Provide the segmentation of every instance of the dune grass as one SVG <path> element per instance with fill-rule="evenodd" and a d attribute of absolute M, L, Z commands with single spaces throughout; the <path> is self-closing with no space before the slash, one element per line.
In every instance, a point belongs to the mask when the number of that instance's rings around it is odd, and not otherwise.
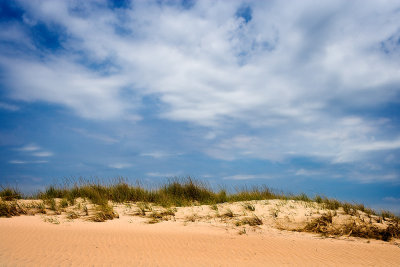
<path fill-rule="evenodd" d="M 1 188 L 0 195 L 1 199 L 5 201 L 9 201 L 17 199 L 21 199 L 22 198 L 22 194 L 21 193 L 17 188 L 7 187 L 0 186 Z"/>
<path fill-rule="evenodd" d="M 258 200 L 268 200 L 277 199 L 286 202 L 290 200 L 300 201 L 306 205 L 317 205 L 330 212 L 309 222 L 306 227 L 298 230 L 331 235 L 342 235 L 377 238 L 383 240 L 387 240 L 393 237 L 400 237 L 400 218 L 389 211 L 378 212 L 366 207 L 362 204 L 344 202 L 334 199 L 321 196 L 310 197 L 303 193 L 299 195 L 278 193 L 265 186 L 249 188 L 236 188 L 235 192 L 229 193 L 224 189 L 217 191 L 213 190 L 205 182 L 189 178 L 174 179 L 154 189 L 148 189 L 138 184 L 133 186 L 121 178 L 112 183 L 103 183 L 99 181 L 82 181 L 49 186 L 44 190 L 30 196 L 24 196 L 17 188 L 1 187 L 0 196 L 0 217 L 9 217 L 26 214 L 28 209 L 33 209 L 35 213 L 47 213 L 59 215 L 70 206 L 78 205 L 77 210 L 82 210 L 89 220 L 99 222 L 115 219 L 119 216 L 113 209 L 112 203 L 136 203 L 138 210 L 136 214 L 150 219 L 149 223 L 154 223 L 173 218 L 175 211 L 170 207 L 178 207 L 198 205 L 209 205 L 211 210 L 215 211 L 218 217 L 229 220 L 234 219 L 237 225 L 248 225 L 253 226 L 262 224 L 262 220 L 255 215 L 238 220 L 236 215 L 229 208 L 219 211 L 218 204 L 229 202 L 236 202 L 241 201 L 245 211 L 254 212 L 256 206 L 249 201 Z M 336 216 L 338 211 L 363 220 L 356 223 L 350 223 L 339 229 L 334 227 L 332 223 L 332 216 Z M 26 206 L 19 205 L 17 200 L 23 198 L 40 199 L 40 202 L 34 201 Z M 89 214 L 88 208 L 85 203 L 88 199 L 93 204 L 94 213 Z M 69 219 L 74 219 L 78 217 L 78 212 L 70 212 L 65 216 Z M 384 230 L 373 225 L 372 221 L 388 225 Z M 188 216 L 187 221 L 197 221 L 198 215 Z M 153 206 L 165 207 L 164 211 L 153 210 Z M 276 209 L 271 216 L 277 218 L 280 209 Z M 364 222 L 366 217 L 369 223 Z"/>
<path fill-rule="evenodd" d="M 399 217 L 390 212 L 386 211 L 378 212 L 371 209 L 367 208 L 362 204 L 343 202 L 338 200 L 320 196 L 310 197 L 303 193 L 298 195 L 290 194 L 278 193 L 265 186 L 249 188 L 236 188 L 235 192 L 229 193 L 224 189 L 217 191 L 213 190 L 204 182 L 187 177 L 173 179 L 155 189 L 147 189 L 140 185 L 132 185 L 122 179 L 118 179 L 113 183 L 106 184 L 99 181 L 82 180 L 78 182 L 68 183 L 61 185 L 50 185 L 43 191 L 41 191 L 29 197 L 33 199 L 42 199 L 45 203 L 49 205 L 51 210 L 57 210 L 57 206 L 53 199 L 57 198 L 62 199 L 59 207 L 64 208 L 69 205 L 74 205 L 77 198 L 89 199 L 94 204 L 101 206 L 106 206 L 109 200 L 116 203 L 134 202 L 151 203 L 165 207 L 175 206 L 176 207 L 196 205 L 215 205 L 221 203 L 242 201 L 280 199 L 283 200 L 293 200 L 318 203 L 328 210 L 336 210 L 343 207 L 344 212 L 350 215 L 354 215 L 357 211 L 361 211 L 371 215 L 375 215 L 392 219 L 399 220 Z M 9 187 L 1 187 L 0 196 L 3 201 L 9 201 L 24 198 L 28 198 L 28 196 L 23 196 L 18 189 Z M 251 210 L 255 207 L 246 203 L 246 208 Z"/>

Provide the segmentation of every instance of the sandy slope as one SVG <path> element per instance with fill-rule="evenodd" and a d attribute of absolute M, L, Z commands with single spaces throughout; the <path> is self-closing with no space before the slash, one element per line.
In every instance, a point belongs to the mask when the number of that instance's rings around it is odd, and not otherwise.
<path fill-rule="evenodd" d="M 101 223 L 88 222 L 79 220 L 62 222 L 57 225 L 42 221 L 44 217 L 37 215 L 35 216 L 22 216 L 10 218 L 0 218 L 0 266 L 49 266 L 60 265 L 87 266 L 91 265 L 170 266 L 228 266 L 307 265 L 335 265 L 340 266 L 349 265 L 400 266 L 400 248 L 396 244 L 373 240 L 357 239 L 323 239 L 313 234 L 282 231 L 266 227 L 254 231 L 248 230 L 247 234 L 238 235 L 237 230 L 204 222 L 186 223 L 170 221 L 147 225 L 144 218 L 122 215 L 120 219 Z"/>

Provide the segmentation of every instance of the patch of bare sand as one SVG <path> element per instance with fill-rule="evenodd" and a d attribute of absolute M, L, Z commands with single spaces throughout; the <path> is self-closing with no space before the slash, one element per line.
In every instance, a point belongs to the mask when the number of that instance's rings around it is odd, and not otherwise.
<path fill-rule="evenodd" d="M 247 228 L 247 233 L 239 236 L 237 229 L 230 227 L 226 224 L 203 221 L 198 222 L 166 221 L 155 224 L 146 224 L 147 219 L 136 216 L 129 216 L 120 210 L 120 219 L 98 223 L 79 220 L 69 221 L 60 219 L 60 224 L 44 222 L 45 217 L 39 215 L 8 218 L 0 218 L 0 266 L 96 266 L 100 265 L 137 266 L 263 266 L 283 265 L 310 266 L 316 265 L 333 266 L 357 265 L 362 266 L 400 266 L 400 248 L 394 244 L 381 241 L 360 239 L 323 239 L 313 234 L 281 231 L 265 226 L 258 228 Z M 193 208 L 186 208 L 178 212 L 182 216 L 193 213 Z"/>

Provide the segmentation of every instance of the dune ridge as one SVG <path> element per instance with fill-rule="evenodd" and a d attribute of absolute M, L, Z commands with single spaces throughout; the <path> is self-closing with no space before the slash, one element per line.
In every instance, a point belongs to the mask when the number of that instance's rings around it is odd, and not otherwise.
<path fill-rule="evenodd" d="M 20 216 L 9 218 L 0 218 L 0 266 L 7 266 L 96 266 L 100 265 L 171 266 L 259 266 L 306 265 L 343 266 L 347 265 L 370 266 L 398 266 L 400 255 L 399 239 L 393 239 L 389 242 L 346 236 L 330 236 L 293 231 L 320 217 L 322 213 L 330 212 L 315 204 L 291 200 L 287 201 L 277 200 L 253 201 L 171 208 L 172 213 L 161 214 L 169 209 L 163 207 L 146 203 L 110 203 L 118 217 L 98 224 L 90 219 L 96 211 L 96 206 L 87 202 L 88 212 L 87 217 L 82 209 L 86 200 L 77 199 L 74 206 L 69 206 L 62 213 L 46 208 L 46 213 L 37 213 L 33 216 Z M 352 218 L 338 209 L 336 219 L 338 224 Z M 262 223 L 251 225 L 243 219 L 258 217 Z M 18 200 L 21 206 L 29 204 L 33 200 Z M 73 211 L 80 215 L 75 220 L 68 216 Z M 57 199 L 56 204 L 60 205 L 61 199 Z"/>

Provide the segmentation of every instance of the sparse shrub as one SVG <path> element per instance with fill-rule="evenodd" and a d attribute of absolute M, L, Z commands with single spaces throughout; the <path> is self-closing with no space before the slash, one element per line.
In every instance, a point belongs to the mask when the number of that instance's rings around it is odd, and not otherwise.
<path fill-rule="evenodd" d="M 326 234 L 328 232 L 328 228 L 332 223 L 332 215 L 331 213 L 327 213 L 318 218 L 315 219 L 310 222 L 305 226 L 304 230 L 313 232 Z"/>
<path fill-rule="evenodd" d="M 0 217 L 7 217 L 18 216 L 21 214 L 26 214 L 26 211 L 16 202 L 11 202 L 11 203 L 0 200 Z"/>
<path fill-rule="evenodd" d="M 322 200 L 323 204 L 326 209 L 332 210 L 336 210 L 340 207 L 341 203 L 337 200 L 335 199 L 331 199 L 325 198 L 323 199 Z"/>
<path fill-rule="evenodd" d="M 271 211 L 271 215 L 273 218 L 277 218 L 279 214 L 279 210 L 278 209 L 274 209 Z"/>
<path fill-rule="evenodd" d="M 211 206 L 210 204 L 210 209 L 215 211 L 218 212 L 218 205 L 216 204 L 212 204 Z"/>
<path fill-rule="evenodd" d="M 345 202 L 346 203 L 343 203 L 342 207 L 345 213 L 353 216 L 354 215 L 355 215 L 357 211 L 355 207 L 349 203 Z"/>
<path fill-rule="evenodd" d="M 396 217 L 394 214 L 389 211 L 383 210 L 381 212 L 381 216 L 383 220 L 390 219 L 392 219 Z"/>
<path fill-rule="evenodd" d="M 251 211 L 255 211 L 255 206 L 253 204 L 249 203 L 244 203 L 244 208 L 247 210 Z"/>
<path fill-rule="evenodd" d="M 304 193 L 299 194 L 301 195 L 291 197 L 291 199 L 296 200 L 307 202 L 309 202 L 312 200 Z"/>
<path fill-rule="evenodd" d="M 139 210 L 138 213 L 139 214 L 143 216 L 147 215 L 146 214 L 146 212 L 152 211 L 152 208 L 150 204 L 145 202 L 142 202 L 137 204 L 138 210 Z"/>
<path fill-rule="evenodd" d="M 85 213 L 86 216 L 90 215 L 89 214 L 88 210 L 87 205 L 83 205 L 83 209 L 82 207 L 84 213 Z"/>
<path fill-rule="evenodd" d="M 22 197 L 22 195 L 18 189 L 9 187 L 0 187 L 2 188 L 0 192 L 0 196 L 2 200 L 7 201 L 11 201 L 17 199 L 21 199 Z"/>
<path fill-rule="evenodd" d="M 68 200 L 66 198 L 62 198 L 64 199 L 61 199 L 60 203 L 60 207 L 63 208 L 67 208 L 68 206 Z"/>
<path fill-rule="evenodd" d="M 44 218 L 44 221 L 47 222 L 54 224 L 60 224 L 60 222 L 57 217 L 48 217 Z"/>
<path fill-rule="evenodd" d="M 107 220 L 112 220 L 115 218 L 119 218 L 119 216 L 115 211 L 114 213 L 113 207 L 107 204 L 103 205 L 98 206 L 97 210 L 98 210 L 96 214 L 91 217 L 91 220 L 95 222 L 103 222 Z"/>
<path fill-rule="evenodd" d="M 45 204 L 49 205 L 50 210 L 57 211 L 57 206 L 56 202 L 54 198 L 49 199 L 45 200 Z"/>
<path fill-rule="evenodd" d="M 67 219 L 70 219 L 71 220 L 79 218 L 79 216 L 76 212 L 70 211 L 72 212 L 68 212 L 67 216 L 66 214 Z"/>
<path fill-rule="evenodd" d="M 321 196 L 317 195 L 316 195 L 314 199 L 314 201 L 320 204 L 324 201 L 323 200 Z"/>
<path fill-rule="evenodd" d="M 171 219 L 171 217 L 175 216 L 175 211 L 171 209 L 167 209 L 167 210 L 161 212 L 153 211 L 148 217 L 152 219 L 147 223 L 156 223 L 160 221 L 165 220 L 167 221 Z"/>
<path fill-rule="evenodd" d="M 188 221 L 192 222 L 196 222 L 194 221 L 199 220 L 200 217 L 195 213 L 194 214 L 186 216 L 185 219 L 185 221 L 190 222 Z"/>
<path fill-rule="evenodd" d="M 257 216 L 255 215 L 251 217 L 246 217 L 236 222 L 235 225 L 238 226 L 247 224 L 251 226 L 255 226 L 262 225 L 263 223 L 261 219 Z"/>
<path fill-rule="evenodd" d="M 226 217 L 233 218 L 234 216 L 234 214 L 232 210 L 228 208 L 225 212 L 225 213 L 222 214 L 222 217 Z"/>
<path fill-rule="evenodd" d="M 37 210 L 37 214 L 38 213 L 46 214 L 47 213 L 46 211 L 45 204 L 42 200 L 42 202 L 36 203 L 35 201 L 34 206 Z"/>

